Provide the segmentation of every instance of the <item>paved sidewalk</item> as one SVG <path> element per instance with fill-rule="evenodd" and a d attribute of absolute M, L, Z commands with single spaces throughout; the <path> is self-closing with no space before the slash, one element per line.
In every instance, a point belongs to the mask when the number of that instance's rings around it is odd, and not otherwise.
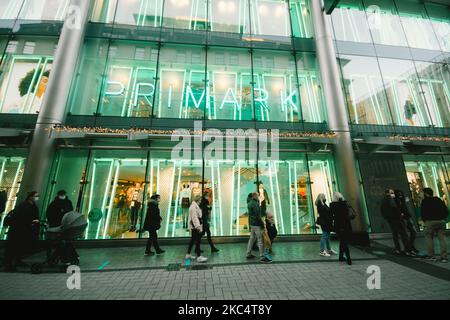
<path fill-rule="evenodd" d="M 448 264 L 438 263 L 432 265 L 424 260 L 390 256 L 389 249 L 376 242 L 370 250 L 351 248 L 355 263 L 351 266 L 337 262 L 336 257 L 324 258 L 318 257 L 317 242 L 276 243 L 275 264 L 248 263 L 243 257 L 245 253 L 245 243 L 220 245 L 221 251 L 213 256 L 205 270 L 188 270 L 182 265 L 178 271 L 167 271 L 167 264 L 183 263 L 184 246 L 174 246 L 166 247 L 167 253 L 161 256 L 143 257 L 143 248 L 125 248 L 87 249 L 79 250 L 82 257 L 81 270 L 81 290 L 68 290 L 66 284 L 69 275 L 60 273 L 45 273 L 38 275 L 33 275 L 28 272 L 18 273 L 0 273 L 0 299 L 176 299 L 261 299 L 265 300 L 282 299 L 450 299 L 450 285 Z M 367 268 L 372 265 L 379 266 L 381 273 L 381 290 L 371 290 L 367 289 Z"/>

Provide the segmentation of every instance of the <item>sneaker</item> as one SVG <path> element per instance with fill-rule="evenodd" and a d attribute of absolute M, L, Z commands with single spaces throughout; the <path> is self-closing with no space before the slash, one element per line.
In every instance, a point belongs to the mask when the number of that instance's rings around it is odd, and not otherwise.
<path fill-rule="evenodd" d="M 190 254 L 186 254 L 185 258 L 186 260 L 190 259 L 195 260 L 196 258 L 197 257 Z"/>
<path fill-rule="evenodd" d="M 441 261 L 443 263 L 447 263 L 447 258 L 442 258 Z"/>
<path fill-rule="evenodd" d="M 260 259 L 260 262 L 263 263 L 270 263 L 273 261 L 271 260 L 270 260 L 266 257 L 264 257 Z"/>
<path fill-rule="evenodd" d="M 428 261 L 435 262 L 438 260 L 433 256 L 427 256 L 425 259 Z"/>
<path fill-rule="evenodd" d="M 221 251 L 215 247 L 214 247 L 210 249 L 212 250 L 210 251 L 213 253 Z"/>
<path fill-rule="evenodd" d="M 155 252 L 151 251 L 147 252 L 146 253 L 145 251 L 144 256 L 151 256 L 155 254 Z"/>
<path fill-rule="evenodd" d="M 246 259 L 252 259 L 256 257 L 256 256 L 252 254 L 248 254 L 246 257 Z"/>
<path fill-rule="evenodd" d="M 329 249 L 331 250 L 328 250 L 328 254 L 329 254 L 332 255 L 330 254 L 336 255 L 339 253 L 333 249 Z"/>
<path fill-rule="evenodd" d="M 199 256 L 197 259 L 197 262 L 202 263 L 207 261 L 209 259 L 203 256 Z"/>
<path fill-rule="evenodd" d="M 164 250 L 160 249 L 155 252 L 158 254 L 158 255 L 163 253 L 166 251 Z"/>
<path fill-rule="evenodd" d="M 394 254 L 399 255 L 403 254 L 402 253 L 401 251 L 397 250 L 396 251 L 395 249 Z"/>
<path fill-rule="evenodd" d="M 325 251 L 322 251 L 318 254 L 321 256 L 326 257 L 330 257 L 330 254 L 329 253 Z"/>
<path fill-rule="evenodd" d="M 411 251 L 407 252 L 404 253 L 406 254 L 404 255 L 413 257 L 417 256 L 415 252 Z"/>

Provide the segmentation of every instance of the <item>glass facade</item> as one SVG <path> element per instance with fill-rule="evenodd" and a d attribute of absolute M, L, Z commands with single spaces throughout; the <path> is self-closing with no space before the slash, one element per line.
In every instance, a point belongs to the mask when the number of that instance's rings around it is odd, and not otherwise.
<path fill-rule="evenodd" d="M 294 136 L 303 133 L 305 141 L 292 140 L 289 134 L 280 141 L 282 147 L 278 159 L 256 159 L 259 145 L 248 141 L 254 154 L 246 159 L 211 159 L 208 145 L 196 146 L 201 151 L 187 159 L 175 160 L 170 153 L 174 145 L 169 136 L 140 140 L 87 136 L 83 139 L 64 137 L 54 159 L 48 184 L 43 194 L 42 208 L 47 207 L 60 189 L 66 190 L 76 209 L 86 216 L 89 223 L 85 239 L 121 239 L 146 237 L 141 229 L 150 195 L 161 194 L 162 237 L 186 237 L 187 203 L 204 189 L 211 190 L 211 231 L 214 236 L 232 236 L 247 235 L 249 231 L 246 199 L 249 193 L 259 190 L 268 211 L 273 213 L 280 235 L 316 234 L 322 232 L 315 224 L 317 213 L 314 201 L 319 193 L 324 193 L 330 203 L 333 191 L 339 191 L 339 172 L 335 172 L 334 138 L 328 138 L 330 121 L 322 84 L 330 79 L 323 79 L 317 58 L 311 9 L 311 0 L 92 0 L 86 34 L 70 84 L 70 91 L 65 108 L 68 126 L 91 127 L 101 126 L 125 131 L 133 128 L 174 130 L 180 126 L 192 126 L 192 120 L 202 120 L 200 130 L 211 128 L 267 128 L 284 130 Z M 447 136 L 450 125 L 450 15 L 448 6 L 416 0 L 341 0 L 328 18 L 334 42 L 352 137 L 362 139 L 367 136 L 388 139 L 396 135 Z M 69 8 L 70 0 L 0 0 L 0 130 L 12 128 L 11 119 L 26 123 L 41 110 L 52 68 L 59 32 L 51 28 L 60 26 Z M 410 188 L 411 198 L 418 209 L 421 199 L 420 188 L 431 187 L 448 205 L 450 157 L 425 155 L 446 152 L 446 148 L 423 152 L 420 156 L 413 150 L 395 163 L 386 161 Z M 2 217 L 13 208 L 24 171 L 26 152 L 15 150 L 17 137 L 5 142 L 0 138 L 0 190 L 7 193 L 7 203 Z M 378 196 L 377 186 L 370 190 L 365 184 L 365 205 Z M 364 220 L 369 226 L 374 220 L 365 212 Z M 358 165 L 370 171 L 370 163 L 361 161 Z M 373 223 L 375 232 L 382 230 L 378 223 Z M 238 153 L 238 146 L 233 146 L 228 152 Z M 30 142 L 21 140 L 18 145 L 23 146 Z M 367 175 L 359 174 L 360 180 L 367 179 Z M 384 147 L 378 146 L 372 153 L 376 153 Z M 28 24 L 30 29 L 17 28 Z M 384 172 L 381 163 L 377 170 Z"/>

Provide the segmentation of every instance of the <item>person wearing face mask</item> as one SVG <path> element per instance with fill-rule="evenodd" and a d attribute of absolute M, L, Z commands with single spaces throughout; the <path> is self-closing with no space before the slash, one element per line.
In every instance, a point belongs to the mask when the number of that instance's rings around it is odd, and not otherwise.
<path fill-rule="evenodd" d="M 416 255 L 412 250 L 410 242 L 407 235 L 406 228 L 401 210 L 398 205 L 395 199 L 395 192 L 391 189 L 387 189 L 381 203 L 381 214 L 388 223 L 392 232 L 393 240 L 396 254 L 401 254 L 401 250 L 399 241 L 398 237 L 400 236 L 405 250 L 405 254 L 409 256 L 414 256 Z"/>
<path fill-rule="evenodd" d="M 20 260 L 24 254 L 25 254 L 33 248 L 33 244 L 37 241 L 39 233 L 39 210 L 36 204 L 39 200 L 39 196 L 38 192 L 35 191 L 28 193 L 26 200 L 17 206 L 15 208 L 8 216 L 7 220 L 5 222 L 9 227 L 7 241 L 5 251 L 5 261 L 4 263 L 5 271 L 10 272 L 15 271 L 17 265 L 20 264 Z"/>
<path fill-rule="evenodd" d="M 67 194 L 65 190 L 59 190 L 54 200 L 50 204 L 47 210 L 46 214 L 48 223 L 50 228 L 60 226 L 63 216 L 68 212 L 73 211 L 73 206 L 71 201 L 67 198 Z"/>
<path fill-rule="evenodd" d="M 161 254 L 166 252 L 160 248 L 158 243 L 158 239 L 157 230 L 161 229 L 161 224 L 162 218 L 160 214 L 159 204 L 161 199 L 159 194 L 152 195 L 148 204 L 147 214 L 144 223 L 143 229 L 149 232 L 149 236 L 146 247 L 145 254 L 143 255 L 147 256 L 154 255 L 155 253 L 151 251 L 151 246 L 153 245 L 155 249 L 157 254 Z"/>

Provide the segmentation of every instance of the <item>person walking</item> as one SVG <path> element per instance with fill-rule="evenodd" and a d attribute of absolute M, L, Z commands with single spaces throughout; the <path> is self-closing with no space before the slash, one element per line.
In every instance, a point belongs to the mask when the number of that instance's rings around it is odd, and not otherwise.
<path fill-rule="evenodd" d="M 348 246 L 352 231 L 352 228 L 349 215 L 349 206 L 347 202 L 344 198 L 342 194 L 338 192 L 334 192 L 333 197 L 333 201 L 330 205 L 330 211 L 332 218 L 334 231 L 336 232 L 340 241 L 339 246 L 339 261 L 346 261 L 348 265 L 352 265 L 352 262 L 350 254 L 349 246 Z"/>
<path fill-rule="evenodd" d="M 56 227 L 60 226 L 63 216 L 68 212 L 73 211 L 73 205 L 71 201 L 67 198 L 67 194 L 65 190 L 59 190 L 54 200 L 50 204 L 47 209 L 46 214 L 48 224 L 50 228 Z"/>
<path fill-rule="evenodd" d="M 394 190 L 396 203 L 402 215 L 403 221 L 407 231 L 409 232 L 409 242 L 411 249 L 415 254 L 416 254 L 420 252 L 416 249 L 414 244 L 415 242 L 417 232 L 415 227 L 415 223 L 412 218 L 412 216 L 409 209 L 407 205 L 407 201 L 402 190 Z"/>
<path fill-rule="evenodd" d="M 35 191 L 28 193 L 25 201 L 18 205 L 8 216 L 5 220 L 5 224 L 9 227 L 5 251 L 4 266 L 6 272 L 12 272 L 16 270 L 16 266 L 20 263 L 22 256 L 32 249 L 35 242 L 38 238 L 39 232 L 39 210 L 36 204 L 39 200 L 39 196 L 38 192 Z"/>
<path fill-rule="evenodd" d="M 155 253 L 151 251 L 152 244 L 155 249 L 156 253 L 157 254 L 161 254 L 166 251 L 161 249 L 158 243 L 158 239 L 157 230 L 159 230 L 161 226 L 162 216 L 161 218 L 159 206 L 160 200 L 160 194 L 155 194 L 151 196 L 149 201 L 143 229 L 149 232 L 149 237 L 147 241 L 146 249 L 144 255 L 149 256 L 154 255 Z"/>
<path fill-rule="evenodd" d="M 415 256 L 415 254 L 411 248 L 403 218 L 402 213 L 395 200 L 395 192 L 391 189 L 387 189 L 381 203 L 381 214 L 388 223 L 391 229 L 395 248 L 395 254 L 401 254 L 401 250 L 399 240 L 399 236 L 400 236 L 405 250 L 405 254 L 409 256 Z"/>
<path fill-rule="evenodd" d="M 430 188 L 423 188 L 424 198 L 421 204 L 421 218 L 424 223 L 424 231 L 427 244 L 427 260 L 436 261 L 434 254 L 434 236 L 437 235 L 440 244 L 441 258 L 441 262 L 447 262 L 447 245 L 445 231 L 446 233 L 446 220 L 448 216 L 448 210 L 444 202 L 439 197 L 433 196 L 433 190 Z"/>
<path fill-rule="evenodd" d="M 274 241 L 277 236 L 278 233 L 276 225 L 274 220 L 274 216 L 272 212 L 267 212 L 267 216 L 265 220 L 265 223 L 268 236 L 270 241 L 270 245 L 268 249 L 269 254 L 273 254 L 273 249 L 272 251 L 273 243 Z"/>
<path fill-rule="evenodd" d="M 202 211 L 199 205 L 201 201 L 201 195 L 195 195 L 189 209 L 188 227 L 191 231 L 191 238 L 185 259 L 196 259 L 199 263 L 205 262 L 209 259 L 201 255 L 201 250 L 200 245 L 203 232 L 203 222 Z M 192 256 L 191 253 L 192 248 L 195 244 L 195 248 L 196 256 Z"/>
<path fill-rule="evenodd" d="M 202 211 L 203 229 L 205 234 L 206 234 L 208 242 L 211 248 L 211 253 L 220 252 L 218 251 L 220 250 L 215 247 L 211 237 L 210 224 L 209 219 L 210 221 L 211 205 L 210 207 L 209 197 L 210 195 L 208 191 L 205 191 L 201 200 L 200 207 Z"/>
<path fill-rule="evenodd" d="M 329 206 L 326 203 L 326 198 L 325 194 L 321 193 L 317 197 L 315 203 L 317 208 L 318 216 L 316 223 L 321 227 L 322 231 L 320 242 L 320 251 L 319 255 L 324 257 L 328 257 L 332 254 L 337 254 L 337 252 L 331 248 L 330 241 L 330 236 L 332 229 L 333 224 L 333 220 Z"/>
<path fill-rule="evenodd" d="M 258 192 L 255 192 L 248 196 L 248 203 L 247 203 L 249 219 L 250 233 L 250 237 L 247 248 L 247 259 L 255 258 L 251 251 L 254 243 L 257 241 L 259 252 L 260 262 L 264 263 L 268 263 L 273 262 L 264 255 L 263 235 L 262 233 L 265 226 L 262 220 L 261 214 L 261 210 L 259 200 L 259 196 Z"/>

